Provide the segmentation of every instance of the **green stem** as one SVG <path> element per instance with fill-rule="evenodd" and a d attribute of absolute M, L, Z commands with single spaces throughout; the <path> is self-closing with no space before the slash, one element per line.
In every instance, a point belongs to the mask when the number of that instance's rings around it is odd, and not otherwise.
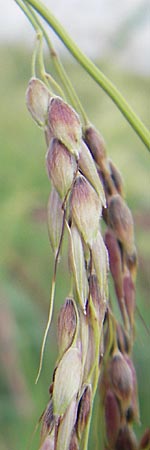
<path fill-rule="evenodd" d="M 139 118 L 131 108 L 127 102 L 118 90 L 113 84 L 94 64 L 78 47 L 67 33 L 62 26 L 48 9 L 38 0 L 26 0 L 44 19 L 56 33 L 68 49 L 76 59 L 84 68 L 90 75 L 103 89 L 109 96 L 117 106 L 135 131 L 148 149 L 150 151 L 150 134 L 148 130 Z"/>
<path fill-rule="evenodd" d="M 26 5 L 26 1 L 23 3 L 24 0 L 15 0 L 28 19 L 35 30 L 37 35 L 37 39 L 35 49 L 33 53 L 32 62 L 32 76 L 36 78 L 36 61 L 38 60 L 40 71 L 40 73 L 41 77 L 47 86 L 53 88 L 61 97 L 65 99 L 64 93 L 59 84 L 55 81 L 53 77 L 45 71 L 45 68 L 43 56 L 43 36 L 45 37 L 46 32 L 45 31 L 40 23 L 41 22 L 37 20 L 36 16 L 33 12 L 32 8 L 27 4 Z"/>
<path fill-rule="evenodd" d="M 42 32 L 50 52 L 51 57 L 53 61 L 55 69 L 59 76 L 62 83 L 71 102 L 74 107 L 79 113 L 82 117 L 85 126 L 87 126 L 89 122 L 88 118 L 84 109 L 81 103 L 71 82 L 54 48 L 50 39 L 41 23 L 38 19 L 33 9 L 29 5 L 27 6 L 33 19 L 34 23 L 36 22 L 36 24 Z M 16 0 L 19 5 L 19 0 Z M 64 99 L 64 95 L 61 94 L 61 95 Z M 28 17 L 30 21 L 32 20 Z"/>

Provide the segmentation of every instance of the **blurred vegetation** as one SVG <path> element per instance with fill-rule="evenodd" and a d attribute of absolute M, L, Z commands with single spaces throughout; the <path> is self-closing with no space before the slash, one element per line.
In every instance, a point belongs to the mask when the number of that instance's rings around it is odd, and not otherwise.
<path fill-rule="evenodd" d="M 1 212 L 0 227 L 0 275 L 1 279 L 0 292 L 0 336 L 1 340 L 0 361 L 0 450 L 25 450 L 35 425 L 48 401 L 48 390 L 57 354 L 56 333 L 57 312 L 67 293 L 67 260 L 60 263 L 53 323 L 49 334 L 41 377 L 37 387 L 34 383 L 38 368 L 40 348 L 47 316 L 53 260 L 48 239 L 46 220 L 46 208 L 50 187 L 45 168 L 45 152 L 46 148 L 42 132 L 33 122 L 27 111 L 25 103 L 25 92 L 31 73 L 31 55 L 24 48 L 0 48 L 1 73 L 0 94 L 1 103 L 0 114 L 0 139 L 1 143 L 0 158 L 0 208 Z M 112 102 L 77 64 L 70 60 L 64 65 L 91 120 L 102 133 L 106 141 L 109 155 L 117 165 L 123 175 L 127 201 L 134 214 L 136 238 L 139 256 L 139 268 L 137 284 L 137 304 L 143 319 L 141 320 L 138 310 L 136 316 L 136 342 L 134 348 L 134 360 L 138 375 L 141 416 L 141 426 L 136 430 L 139 436 L 149 424 L 149 402 L 150 338 L 143 321 L 150 327 L 150 302 L 149 298 L 150 286 L 149 268 L 150 264 L 150 242 L 149 238 L 150 220 L 149 198 L 150 194 L 149 159 L 148 152 Z M 100 63 L 101 67 L 122 92 L 145 124 L 149 127 L 150 115 L 148 103 L 150 80 L 126 73 L 113 66 L 112 61 Z M 38 436 L 36 434 L 31 449 L 37 449 Z M 95 425 L 92 429 L 95 437 Z"/>

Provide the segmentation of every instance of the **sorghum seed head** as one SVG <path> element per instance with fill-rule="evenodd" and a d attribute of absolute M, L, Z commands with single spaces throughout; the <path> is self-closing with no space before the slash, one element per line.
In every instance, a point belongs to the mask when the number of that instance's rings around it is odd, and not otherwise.
<path fill-rule="evenodd" d="M 78 165 L 79 163 L 79 169 L 80 169 L 82 173 L 91 184 L 94 188 L 99 196 L 102 204 L 105 208 L 106 206 L 106 201 L 103 186 L 102 184 L 95 165 L 94 161 L 88 148 L 84 142 L 82 140 L 81 148 L 79 156 L 79 160 Z"/>
<path fill-rule="evenodd" d="M 70 154 L 65 146 L 57 139 L 53 138 L 51 141 L 46 157 L 46 163 L 47 171 L 49 176 L 52 180 L 55 187 L 61 198 L 63 199 L 71 187 L 74 177 L 76 169 L 76 163 L 74 157 Z"/>
<path fill-rule="evenodd" d="M 82 434 L 87 424 L 91 408 L 91 395 L 92 397 L 91 387 L 90 385 L 86 385 L 84 388 L 84 390 L 80 399 L 78 407 L 77 416 L 76 429 L 78 437 L 79 437 L 80 440 L 82 436 Z"/>
<path fill-rule="evenodd" d="M 76 179 L 72 191 L 70 201 L 71 211 L 72 217 L 75 223 L 85 242 L 91 246 L 93 242 L 97 235 L 99 227 L 99 222 L 101 210 L 101 203 L 99 198 L 97 194 L 89 182 L 82 175 L 78 175 Z"/>
<path fill-rule="evenodd" d="M 112 447 L 114 448 L 119 431 L 121 422 L 121 415 L 119 407 L 119 404 L 117 399 L 113 392 L 109 389 L 108 389 L 106 393 L 105 401 L 104 406 L 105 419 L 106 431 L 106 435 L 108 443 L 112 449 Z"/>
<path fill-rule="evenodd" d="M 49 127 L 54 137 L 60 140 L 67 148 L 69 152 L 70 152 L 78 158 L 80 150 L 82 135 L 82 130 L 81 123 L 79 117 L 72 107 L 65 102 L 59 97 L 55 97 L 50 100 L 49 106 L 48 117 L 48 121 Z"/>
<path fill-rule="evenodd" d="M 111 388 L 114 392 L 118 399 L 120 400 L 122 409 L 126 410 L 130 404 L 132 395 L 133 387 L 133 379 L 131 370 L 125 359 L 124 355 L 122 355 L 119 351 L 115 353 L 114 354 L 111 359 L 109 365 L 109 376 Z"/>
<path fill-rule="evenodd" d="M 76 332 L 77 320 L 77 311 L 75 308 L 74 304 L 74 300 L 71 298 L 67 298 L 64 305 L 61 307 L 58 318 L 58 339 L 59 353 L 62 355 L 71 345 L 74 338 Z"/>
<path fill-rule="evenodd" d="M 115 194 L 117 195 L 114 195 L 110 198 L 108 207 L 109 221 L 110 226 L 112 227 L 118 240 L 120 241 L 127 252 L 128 254 L 132 254 L 134 247 L 134 235 L 133 220 L 131 212 L 126 204 L 122 198 L 119 194 Z"/>
<path fill-rule="evenodd" d="M 53 403 L 54 415 L 58 416 L 62 416 L 66 411 L 72 400 L 77 394 L 79 390 L 81 381 L 81 374 L 82 368 L 80 351 L 75 347 L 70 347 L 64 354 L 57 367 L 55 372 L 53 392 Z"/>
<path fill-rule="evenodd" d="M 46 86 L 45 85 L 40 79 L 36 78 L 32 78 L 29 82 L 28 87 L 26 93 L 26 101 L 27 107 L 33 118 L 37 123 L 37 124 L 41 126 L 45 126 L 47 121 L 48 112 L 48 108 L 50 97 L 50 93 Z"/>

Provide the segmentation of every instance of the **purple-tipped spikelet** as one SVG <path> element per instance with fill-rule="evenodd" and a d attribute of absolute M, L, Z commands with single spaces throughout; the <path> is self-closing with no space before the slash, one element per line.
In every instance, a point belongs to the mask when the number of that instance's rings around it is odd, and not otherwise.
<path fill-rule="evenodd" d="M 48 436 L 47 437 L 42 445 L 39 450 L 55 450 L 55 448 L 54 435 L 50 436 L 52 435 Z"/>
<path fill-rule="evenodd" d="M 73 431 L 76 420 L 77 412 L 77 404 L 76 395 L 72 400 L 67 409 L 61 421 L 60 422 L 58 429 L 57 438 L 57 444 L 55 448 L 58 450 L 68 450 L 69 448 L 72 432 Z"/>
<path fill-rule="evenodd" d="M 138 446 L 135 434 L 134 433 L 130 427 L 124 426 L 125 427 L 121 428 L 118 436 L 115 448 L 115 450 L 138 450 Z"/>
<path fill-rule="evenodd" d="M 79 439 L 81 439 L 82 435 L 83 432 L 87 424 L 91 408 L 91 401 L 92 393 L 91 386 L 89 385 L 85 385 L 84 390 L 80 399 L 78 407 L 77 416 L 76 428 Z"/>
<path fill-rule="evenodd" d="M 104 302 L 106 303 L 108 299 L 108 282 L 107 278 L 109 265 L 108 257 L 108 253 L 102 236 L 99 230 L 95 239 L 92 246 L 92 258 L 93 264 L 99 285 L 100 289 L 100 292 Z"/>
<path fill-rule="evenodd" d="M 82 371 L 81 354 L 77 347 L 70 347 L 64 354 L 58 365 L 56 369 L 54 378 L 53 395 L 53 407 L 55 416 L 60 417 L 64 415 L 68 407 L 75 396 L 77 396 L 80 387 Z"/>
<path fill-rule="evenodd" d="M 140 441 L 139 448 L 139 450 L 149 450 L 150 448 L 150 428 L 146 429 Z"/>
<path fill-rule="evenodd" d="M 130 346 L 129 343 L 129 339 L 122 325 L 118 322 L 117 321 L 116 328 L 116 333 L 118 348 L 121 352 L 121 353 L 125 354 L 124 353 L 128 354 Z"/>
<path fill-rule="evenodd" d="M 40 79 L 36 78 L 32 78 L 29 82 L 28 87 L 26 93 L 26 101 L 27 107 L 33 118 L 37 123 L 39 125 L 43 127 L 45 127 L 46 123 L 47 123 L 48 111 L 48 107 L 50 99 L 50 93 L 48 89 L 45 85 Z"/>
<path fill-rule="evenodd" d="M 48 174 L 52 181 L 58 193 L 63 200 L 72 185 L 76 170 L 76 163 L 75 159 L 67 149 L 57 138 L 52 138 L 46 157 L 46 165 Z"/>
<path fill-rule="evenodd" d="M 113 279 L 117 297 L 119 299 L 123 298 L 123 282 L 122 265 L 121 254 L 119 245 L 115 235 L 113 231 L 110 228 L 106 231 L 105 236 L 105 243 L 108 251 L 109 257 L 109 263 L 110 269 Z"/>
<path fill-rule="evenodd" d="M 89 182 L 82 175 L 78 175 L 76 179 L 72 190 L 70 202 L 71 212 L 72 217 L 78 229 L 82 236 L 84 241 L 91 246 L 97 235 L 99 227 L 99 222 L 101 211 L 101 202 L 97 194 Z"/>
<path fill-rule="evenodd" d="M 109 376 L 111 389 L 112 389 L 118 399 L 120 400 L 122 409 L 125 410 L 130 406 L 132 396 L 133 388 L 133 379 L 131 370 L 124 356 L 119 351 L 115 353 L 114 354 L 111 359 L 109 365 Z"/>
<path fill-rule="evenodd" d="M 77 293 L 78 300 L 83 310 L 85 311 L 89 288 L 88 290 L 88 283 L 86 271 L 85 266 L 84 254 L 82 241 L 81 236 L 76 226 L 72 223 L 71 227 L 69 230 L 69 262 L 69 266 L 70 270 L 73 275 L 73 277 L 75 289 L 76 295 Z"/>
<path fill-rule="evenodd" d="M 48 225 L 48 229 L 49 237 L 52 249 L 54 252 L 55 255 L 57 252 L 60 241 L 62 231 L 63 223 L 63 219 L 62 202 L 59 195 L 54 187 L 52 187 L 48 202 L 47 213 Z"/>
<path fill-rule="evenodd" d="M 121 421 L 121 414 L 118 401 L 116 397 L 113 392 L 109 389 L 108 389 L 106 394 L 104 406 L 105 419 L 106 433 L 107 440 L 110 447 L 110 448 L 114 448 L 119 432 Z"/>
<path fill-rule="evenodd" d="M 41 442 L 44 442 L 48 434 L 50 434 L 54 426 L 54 421 L 53 408 L 53 404 L 52 399 L 51 399 L 48 404 L 42 418 L 41 438 Z"/>
<path fill-rule="evenodd" d="M 97 276 L 94 274 L 92 274 L 89 279 L 89 283 L 90 295 L 91 295 L 93 304 L 95 308 L 97 319 L 98 319 L 100 324 L 103 324 L 105 314 L 106 310 L 106 304 L 104 301 L 104 299 L 101 294 L 100 287 Z"/>
<path fill-rule="evenodd" d="M 64 305 L 61 307 L 58 318 L 58 342 L 59 352 L 61 356 L 69 347 L 70 347 L 75 336 L 77 324 L 77 310 L 75 307 L 74 300 L 71 298 L 67 298 Z"/>
<path fill-rule="evenodd" d="M 119 194 L 116 194 L 111 197 L 109 202 L 108 209 L 109 219 L 109 223 L 112 228 L 114 231 L 117 238 L 122 244 L 124 248 L 129 255 L 133 253 L 134 247 L 134 231 L 133 220 L 131 212 L 126 204 L 122 198 Z"/>
<path fill-rule="evenodd" d="M 79 450 L 79 445 L 77 436 L 76 431 L 73 431 L 71 438 L 70 444 L 69 446 L 69 450 Z"/>
<path fill-rule="evenodd" d="M 109 164 L 110 171 L 110 175 L 112 179 L 112 180 L 114 183 L 114 185 L 117 191 L 122 197 L 124 196 L 123 181 L 121 175 L 119 171 L 115 165 L 111 160 L 108 160 Z"/>
<path fill-rule="evenodd" d="M 77 158 L 78 158 L 80 150 L 81 144 L 82 134 L 82 130 L 81 123 L 79 117 L 73 108 L 65 102 L 59 97 L 55 97 L 51 99 L 49 104 L 48 119 L 48 123 L 51 133 L 67 147 L 68 151 L 72 154 Z"/>
<path fill-rule="evenodd" d="M 89 148 L 93 157 L 95 161 L 99 166 L 102 171 L 105 166 L 105 170 L 107 166 L 106 154 L 105 143 L 103 138 L 94 126 L 90 125 L 91 126 L 87 126 L 84 132 L 85 136 L 84 137 L 85 142 Z"/>
<path fill-rule="evenodd" d="M 125 354 L 124 356 L 129 368 L 130 368 L 132 376 L 132 391 L 130 404 L 128 413 L 128 421 L 131 422 L 135 421 L 139 423 L 140 421 L 139 405 L 138 396 L 138 388 L 136 372 L 134 365 L 129 355 Z M 131 421 L 130 419 L 131 417 Z"/>
<path fill-rule="evenodd" d="M 132 328 L 134 328 L 134 323 L 135 305 L 136 307 L 135 300 L 135 287 L 130 274 L 128 271 L 128 273 L 124 275 L 123 282 L 124 298 L 125 304 L 127 311 L 129 320 Z"/>
<path fill-rule="evenodd" d="M 94 161 L 88 148 L 84 142 L 82 141 L 81 149 L 80 152 L 78 165 L 79 163 L 79 169 L 80 169 L 82 173 L 91 184 L 94 188 L 99 196 L 103 207 L 106 207 L 106 201 L 103 186 L 102 184 L 95 165 Z"/>

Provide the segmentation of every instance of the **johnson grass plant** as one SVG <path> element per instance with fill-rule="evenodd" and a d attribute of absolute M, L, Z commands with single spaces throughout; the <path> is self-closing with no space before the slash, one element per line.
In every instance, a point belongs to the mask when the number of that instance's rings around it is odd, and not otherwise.
<path fill-rule="evenodd" d="M 50 289 L 50 303 L 48 319 L 41 348 L 39 368 L 36 381 L 41 375 L 46 341 L 51 323 L 55 299 L 55 289 L 59 280 L 57 274 L 60 258 L 63 262 L 63 240 L 67 241 L 69 279 L 66 298 L 62 298 L 57 327 L 58 343 L 58 355 L 49 389 L 49 396 L 46 407 L 39 420 L 41 428 L 38 448 L 42 450 L 59 450 L 88 449 L 89 434 L 96 391 L 100 399 L 100 406 L 96 411 L 95 423 L 101 423 L 101 434 L 103 438 L 101 444 L 97 442 L 97 448 L 117 450 L 132 450 L 148 449 L 150 444 L 150 433 L 148 428 L 139 441 L 133 429 L 133 424 L 140 421 L 138 394 L 138 382 L 132 358 L 133 343 L 136 336 L 135 329 L 135 311 L 136 307 L 135 284 L 137 269 L 137 255 L 132 214 L 126 202 L 122 178 L 116 166 L 110 158 L 104 139 L 94 125 L 90 122 L 54 49 L 48 36 L 35 11 L 36 10 L 46 19 L 69 47 L 67 34 L 39 2 L 17 2 L 29 19 L 37 34 L 37 40 L 32 62 L 32 72 L 26 92 L 26 104 L 34 120 L 44 132 L 46 153 L 45 160 L 47 175 L 50 180 L 50 191 L 47 210 L 48 232 L 53 254 L 54 267 Z M 150 139 L 148 131 L 113 85 L 83 56 L 83 65 L 114 101 L 125 116 L 148 149 L 150 148 Z M 60 84 L 45 69 L 43 50 L 43 38 L 46 39 L 55 68 L 60 78 Z M 110 271 L 114 287 L 114 299 L 110 296 L 108 286 L 108 275 Z M 80 53 L 71 40 L 71 50 L 80 61 Z M 114 301 L 118 305 L 119 317 L 114 306 Z"/>

